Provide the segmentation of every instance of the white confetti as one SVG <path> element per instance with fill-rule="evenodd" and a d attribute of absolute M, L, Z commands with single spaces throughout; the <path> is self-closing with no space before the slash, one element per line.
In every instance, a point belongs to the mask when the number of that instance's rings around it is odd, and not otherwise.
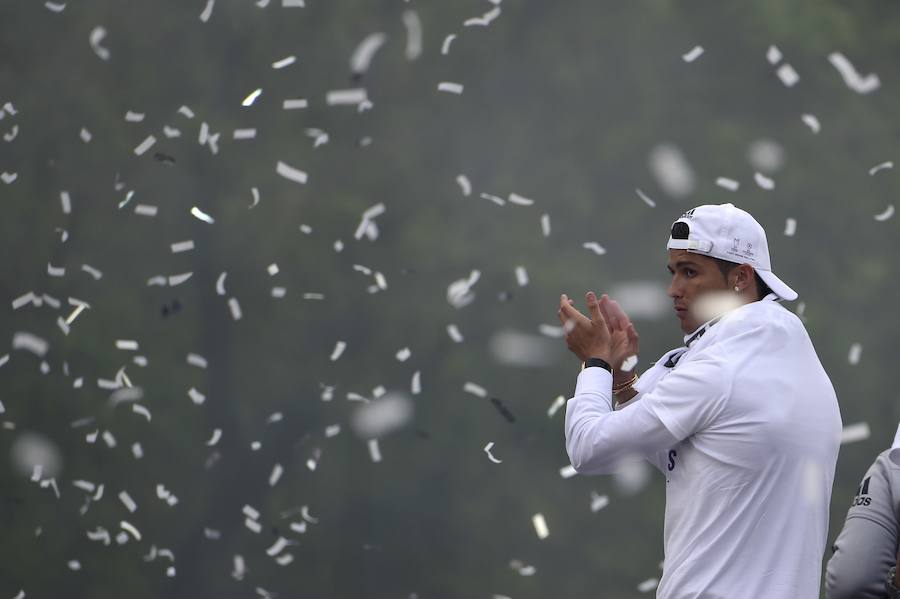
<path fill-rule="evenodd" d="M 196 218 L 202 221 L 206 222 L 214 225 L 215 221 L 212 217 L 201 210 L 195 206 L 191 208 L 190 213 Z"/>
<path fill-rule="evenodd" d="M 578 474 L 574 467 L 569 464 L 561 468 L 559 472 L 561 477 L 564 479 L 572 478 Z"/>
<path fill-rule="evenodd" d="M 682 198 L 691 194 L 695 186 L 695 175 L 683 152 L 677 147 L 667 142 L 654 147 L 649 156 L 649 164 L 653 175 L 659 185 L 665 193 L 675 198 Z"/>
<path fill-rule="evenodd" d="M 848 363 L 852 365 L 857 365 L 860 360 L 862 351 L 862 347 L 860 343 L 855 343 L 851 345 L 848 355 Z"/>
<path fill-rule="evenodd" d="M 797 228 L 797 223 L 796 219 L 792 218 L 788 218 L 786 219 L 784 235 L 790 237 L 795 235 Z"/>
<path fill-rule="evenodd" d="M 272 69 L 281 69 L 294 64 L 296 61 L 296 56 L 290 55 L 283 58 L 272 63 Z"/>
<path fill-rule="evenodd" d="M 770 45 L 767 50 L 766 57 L 768 61 L 771 65 L 774 65 L 781 61 L 782 57 L 781 51 L 774 45 Z"/>
<path fill-rule="evenodd" d="M 202 405 L 206 399 L 205 395 L 192 386 L 188 392 L 188 396 L 195 405 Z"/>
<path fill-rule="evenodd" d="M 402 19 L 407 32 L 407 42 L 405 52 L 407 60 L 415 60 L 421 54 L 422 48 L 422 27 L 420 19 L 417 13 L 412 10 L 405 10 L 402 15 Z"/>
<path fill-rule="evenodd" d="M 227 272 L 222 272 L 217 279 L 215 287 L 217 295 L 224 296 L 226 292 L 224 286 L 225 280 L 227 276 Z"/>
<path fill-rule="evenodd" d="M 131 351 L 138 351 L 138 342 L 135 340 L 116 340 L 115 344 L 117 349 Z"/>
<path fill-rule="evenodd" d="M 148 408 L 140 404 L 132 404 L 132 411 L 145 417 L 148 422 L 152 422 L 152 417 L 150 412 Z"/>
<path fill-rule="evenodd" d="M 280 464 L 276 463 L 273 467 L 268 480 L 269 486 L 273 487 L 277 484 L 281 477 L 283 473 L 283 468 Z"/>
<path fill-rule="evenodd" d="M 188 353 L 186 359 L 187 363 L 190 365 L 205 369 L 207 368 L 207 360 L 202 356 L 198 354 L 192 353 Z"/>
<path fill-rule="evenodd" d="M 353 74 L 360 75 L 368 71 L 372 60 L 375 54 L 387 40 L 387 36 L 383 33 L 373 33 L 364 38 L 355 49 L 350 60 L 351 71 Z"/>
<path fill-rule="evenodd" d="M 502 461 L 494 456 L 491 451 L 494 445 L 494 442 L 489 442 L 484 448 L 483 450 L 487 455 L 491 462 L 498 464 L 502 463 Z"/>
<path fill-rule="evenodd" d="M 305 0 L 282 0 L 282 8 L 301 8 L 305 7 Z"/>
<path fill-rule="evenodd" d="M 363 404 L 355 410 L 351 416 L 351 425 L 355 433 L 361 438 L 365 439 L 378 438 L 404 427 L 413 418 L 414 405 L 411 399 L 403 393 L 390 391 L 370 402 Z"/>
<path fill-rule="evenodd" d="M 810 114 L 803 114 L 801 118 L 804 123 L 811 129 L 813 133 L 819 133 L 821 129 L 820 121 L 814 115 Z"/>
<path fill-rule="evenodd" d="M 338 340 L 330 356 L 330 361 L 335 361 L 339 359 L 345 350 L 347 345 L 346 342 Z"/>
<path fill-rule="evenodd" d="M 562 326 L 551 325 L 545 324 L 541 324 L 538 328 L 539 332 L 543 335 L 552 338 L 561 338 L 566 334 Z"/>
<path fill-rule="evenodd" d="M 829 62 L 837 69 L 847 86 L 854 91 L 860 94 L 868 94 L 880 88 L 880 78 L 875 74 L 869 74 L 864 77 L 859 74 L 847 58 L 842 53 L 831 53 L 828 57 Z"/>
<path fill-rule="evenodd" d="M 451 44 L 456 38 L 456 34 L 448 34 L 444 39 L 441 48 L 441 55 L 447 55 L 449 52 Z"/>
<path fill-rule="evenodd" d="M 48 263 L 47 272 L 49 276 L 56 277 L 61 277 L 65 276 L 65 267 L 55 267 Z"/>
<path fill-rule="evenodd" d="M 482 199 L 486 199 L 500 206 L 505 206 L 505 200 L 498 196 L 486 193 L 481 193 L 480 196 Z"/>
<path fill-rule="evenodd" d="M 16 332 L 13 337 L 12 346 L 13 350 L 23 350 L 28 351 L 42 358 L 47 353 L 49 346 L 45 340 L 33 334 L 26 332 Z"/>
<path fill-rule="evenodd" d="M 704 47 L 697 45 L 687 53 L 681 56 L 684 62 L 690 63 L 694 61 L 701 56 L 704 52 Z"/>
<path fill-rule="evenodd" d="M 30 291 L 20 296 L 12 301 L 12 307 L 14 311 L 24 306 L 35 302 L 36 298 L 35 294 L 31 291 Z"/>
<path fill-rule="evenodd" d="M 413 375 L 411 381 L 411 392 L 413 395 L 417 395 L 421 393 L 421 371 L 416 371 Z M 1 362 L 0 366 L 2 366 Z"/>
<path fill-rule="evenodd" d="M 640 189 L 635 189 L 636 192 L 640 199 L 644 201 L 648 206 L 652 207 L 656 207 L 656 202 L 648 196 Z"/>
<path fill-rule="evenodd" d="M 300 184 L 306 184 L 308 179 L 307 173 L 299 169 L 293 167 L 279 160 L 276 167 L 276 173 L 287 179 Z"/>
<path fill-rule="evenodd" d="M 411 350 L 407 347 L 401 349 L 396 352 L 395 357 L 399 362 L 404 362 L 410 358 L 411 354 Z"/>
<path fill-rule="evenodd" d="M 471 193 L 472 189 L 471 184 L 468 178 L 465 175 L 461 174 L 457 176 L 456 180 L 459 185 L 464 196 L 468 197 Z"/>
<path fill-rule="evenodd" d="M 565 405 L 565 396 L 559 395 L 553 402 L 548 409 L 547 413 L 548 417 L 553 417 L 557 413 L 559 409 Z"/>
<path fill-rule="evenodd" d="M 647 593 L 652 591 L 658 587 L 659 580 L 655 578 L 650 578 L 638 584 L 637 590 L 642 593 Z"/>
<path fill-rule="evenodd" d="M 260 194 L 258 188 L 254 187 L 250 189 L 253 198 L 253 202 L 251 204 L 248 208 L 254 208 L 259 204 L 260 200 Z"/>
<path fill-rule="evenodd" d="M 6 184 L 10 184 L 14 182 L 17 178 L 17 173 L 10 173 L 5 171 L 0 175 L 0 179 Z"/>
<path fill-rule="evenodd" d="M 170 245 L 172 253 L 179 253 L 192 250 L 195 248 L 193 240 L 185 240 L 187 241 L 177 242 Z"/>
<path fill-rule="evenodd" d="M 359 105 L 367 101 L 367 90 L 364 88 L 352 88 L 354 89 L 333 90 L 326 93 L 326 104 L 330 106 L 339 105 Z"/>
<path fill-rule="evenodd" d="M 297 98 L 293 99 L 287 99 L 283 100 L 282 105 L 283 110 L 289 110 L 304 109 L 308 107 L 308 100 L 301 98 Z"/>
<path fill-rule="evenodd" d="M 606 254 L 606 250 L 601 245 L 596 242 L 586 242 L 582 244 L 582 247 L 588 250 L 593 252 L 598 255 L 602 255 Z"/>
<path fill-rule="evenodd" d="M 447 325 L 446 329 L 449 337 L 456 343 L 461 343 L 465 340 L 457 325 L 452 323 Z"/>
<path fill-rule="evenodd" d="M 140 113 L 134 112 L 130 110 L 126 112 L 125 119 L 126 122 L 142 122 L 145 118 L 145 113 Z"/>
<path fill-rule="evenodd" d="M 471 382 L 466 382 L 463 387 L 463 391 L 482 398 L 487 397 L 487 393 L 486 389 L 475 383 Z"/>
<path fill-rule="evenodd" d="M 218 443 L 222 436 L 222 430 L 218 428 L 215 428 L 211 437 L 206 443 L 207 446 L 214 446 Z"/>
<path fill-rule="evenodd" d="M 119 493 L 118 497 L 123 504 L 129 512 L 134 513 L 138 509 L 137 505 L 131 497 L 127 492 L 123 490 Z"/>
<path fill-rule="evenodd" d="M 263 90 L 260 88 L 258 88 L 252 92 L 242 101 L 241 105 L 244 107 L 248 107 L 253 105 L 253 104 L 258 98 L 262 93 Z"/>
<path fill-rule="evenodd" d="M 509 193 L 508 200 L 511 204 L 523 206 L 530 206 L 534 204 L 534 199 L 527 198 L 515 193 Z"/>
<path fill-rule="evenodd" d="M 157 206 L 142 204 L 135 205 L 134 213 L 141 216 L 156 217 L 158 210 Z"/>
<path fill-rule="evenodd" d="M 459 95 L 463 93 L 464 88 L 463 84 L 452 82 L 440 82 L 438 85 L 438 91 L 450 93 Z"/>
<path fill-rule="evenodd" d="M 59 3 L 48 1 L 43 4 L 47 9 L 53 12 L 58 13 L 62 12 L 66 7 L 66 3 Z M 21 597 L 18 596 L 14 599 L 20 599 L 24 598 L 24 591 L 20 592 Z"/>
<path fill-rule="evenodd" d="M 517 284 L 521 287 L 527 286 L 529 283 L 529 279 L 527 271 L 524 266 L 517 266 L 515 269 L 515 273 Z"/>
<path fill-rule="evenodd" d="M 609 497 L 606 495 L 600 495 L 592 491 L 591 496 L 591 501 L 590 508 L 593 514 L 609 505 Z"/>
<path fill-rule="evenodd" d="M 730 191 L 737 191 L 741 184 L 737 181 L 729 178 L 723 177 L 718 177 L 716 180 L 716 185 Z"/>
<path fill-rule="evenodd" d="M 83 127 L 80 131 L 80 137 L 84 143 L 88 143 L 92 140 L 92 136 L 91 132 L 87 129 Z"/>
<path fill-rule="evenodd" d="M 471 303 L 476 298 L 472 288 L 480 278 L 480 271 L 473 269 L 467 279 L 460 279 L 455 281 L 448 286 L 447 293 L 447 300 L 454 308 L 461 308 Z"/>
<path fill-rule="evenodd" d="M 464 21 L 463 26 L 481 26 L 486 27 L 502 13 L 500 7 L 495 7 L 495 8 L 485 13 L 480 17 L 471 18 Z"/>
<path fill-rule="evenodd" d="M 895 209 L 894 205 L 890 204 L 883 212 L 878 214 L 874 216 L 875 220 L 882 222 L 888 220 L 894 215 Z"/>
<path fill-rule="evenodd" d="M 124 520 L 120 522 L 120 527 L 124 530 L 131 534 L 133 538 L 137 541 L 141 541 L 142 537 L 138 529 L 128 522 Z"/>
<path fill-rule="evenodd" d="M 758 172 L 754 173 L 754 179 L 757 185 L 761 188 L 766 190 L 770 190 L 774 189 L 775 185 L 773 180 Z"/>
<path fill-rule="evenodd" d="M 77 560 L 71 560 L 67 562 L 67 566 L 73 571 L 77 571 L 81 570 L 81 563 Z"/>
<path fill-rule="evenodd" d="M 532 517 L 532 521 L 536 534 L 540 540 L 546 539 L 549 535 L 549 531 L 544 517 L 541 513 L 537 513 Z"/>
<path fill-rule="evenodd" d="M 841 433 L 840 440 L 841 445 L 866 440 L 871 436 L 870 428 L 867 422 L 862 422 L 844 426 Z"/>
<path fill-rule="evenodd" d="M 622 372 L 631 372 L 635 367 L 638 363 L 638 356 L 632 355 L 626 358 L 623 362 L 621 368 Z"/>
<path fill-rule="evenodd" d="M 108 61 L 110 57 L 110 51 L 101 45 L 102 40 L 106 37 L 107 32 L 105 28 L 98 26 L 91 31 L 89 38 L 89 42 L 94 52 L 101 60 Z"/>
<path fill-rule="evenodd" d="M 211 15 L 215 4 L 215 0 L 208 0 L 206 5 L 199 17 L 201 21 L 205 23 L 209 21 Z"/>
<path fill-rule="evenodd" d="M 370 439 L 367 444 L 371 460 L 375 463 L 378 463 L 382 461 L 382 457 L 377 439 Z"/>
<path fill-rule="evenodd" d="M 193 272 L 187 272 L 174 275 L 170 275 L 168 278 L 168 286 L 173 287 L 179 285 L 183 283 L 192 277 Z"/>
<path fill-rule="evenodd" d="M 894 165 L 892 161 L 886 161 L 875 166 L 869 169 L 869 175 L 874 176 L 878 172 L 882 170 L 888 169 L 892 169 Z"/>
<path fill-rule="evenodd" d="M 232 135 L 233 139 L 238 140 L 254 139 L 256 137 L 257 131 L 255 128 L 244 128 L 242 129 L 234 129 Z"/>
<path fill-rule="evenodd" d="M 549 214 L 543 214 L 541 217 L 541 221 L 542 235 L 547 238 L 551 232 L 551 225 L 550 218 Z"/>
<path fill-rule="evenodd" d="M 71 198 L 69 192 L 64 190 L 60 192 L 60 197 L 62 208 L 62 212 L 65 214 L 71 214 Z"/>
<path fill-rule="evenodd" d="M 795 69 L 788 63 L 784 63 L 777 69 L 776 73 L 779 78 L 786 87 L 791 87 L 799 81 L 799 76 Z"/>
<path fill-rule="evenodd" d="M 150 135 L 134 149 L 134 154 L 138 156 L 142 155 L 154 145 L 157 141 L 155 136 Z"/>

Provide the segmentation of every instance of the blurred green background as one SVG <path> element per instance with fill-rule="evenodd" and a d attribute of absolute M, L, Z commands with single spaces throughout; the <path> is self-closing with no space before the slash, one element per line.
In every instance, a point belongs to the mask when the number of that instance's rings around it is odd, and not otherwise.
<path fill-rule="evenodd" d="M 548 417 L 558 395 L 570 396 L 579 366 L 552 330 L 561 291 L 580 298 L 588 289 L 614 294 L 633 312 L 642 343 L 640 370 L 682 340 L 664 293 L 668 225 L 688 207 L 730 201 L 752 212 L 767 229 L 775 270 L 800 293 L 800 313 L 836 388 L 845 424 L 869 423 L 871 436 L 842 447 L 834 489 L 829 543 L 837 536 L 856 485 L 877 453 L 890 444 L 900 413 L 892 382 L 897 292 L 897 218 L 875 219 L 896 201 L 897 171 L 869 168 L 896 160 L 900 89 L 893 77 L 900 52 L 900 4 L 887 2 L 6 1 L 0 4 L 0 334 L 11 340 L 19 331 L 47 340 L 46 355 L 12 349 L 0 370 L 0 597 L 638 598 L 640 584 L 660 575 L 665 480 L 655 473 L 635 491 L 609 477 L 561 477 L 566 465 L 561 410 Z M 406 394 L 415 410 L 406 426 L 378 440 L 382 461 L 374 462 L 366 441 L 353 434 L 351 416 L 366 401 L 384 392 Z M 828 54 L 842 52 L 861 73 L 881 76 L 881 89 L 857 94 L 828 61 Z M 151 420 L 132 410 L 130 400 L 114 405 L 99 378 L 141 388 Z M 31 480 L 33 470 L 12 459 L 30 438 L 59 462 Z M 366 36 L 385 35 L 367 70 L 354 76 L 349 60 Z M 475 270 L 474 301 L 464 306 L 450 305 L 447 288 Z M 371 106 L 328 105 L 329 90 L 365 88 Z M 354 236 L 366 209 L 384 204 L 376 229 Z M 301 185 L 276 173 L 278 161 L 303 170 L 310 178 Z M 64 333 L 71 297 L 89 304 Z M 147 284 L 153 277 L 193 273 L 184 284 Z M 776 73 L 790 63 L 800 80 L 788 87 Z M 540 540 L 531 521 L 542 514 L 551 533 Z M 245 524 L 247 504 L 258 511 L 258 533 Z M 282 101 L 307 98 L 307 108 L 284 111 Z M 437 91 L 440 81 L 464 85 L 462 94 Z M 205 122 L 218 147 L 197 143 Z M 156 217 L 135 214 L 136 204 L 157 206 Z M 80 480 L 103 486 L 103 495 L 72 485 Z M 138 340 L 137 352 L 117 349 L 116 340 Z M 234 129 L 256 129 L 255 139 L 233 139 Z M 171 244 L 193 239 L 194 250 L 174 253 Z M 12 309 L 15 300 L 32 291 L 39 300 Z M 134 151 L 150 134 L 158 141 L 145 154 Z M 715 183 L 722 176 L 741 183 L 735 192 Z M 172 507 L 159 497 L 157 484 L 179 500 Z M 118 497 L 125 490 L 138 508 L 132 514 Z M 469 381 L 487 390 L 481 398 L 463 389 Z M 206 358 L 207 368 L 187 363 L 188 353 Z M 801 116 L 815 115 L 822 129 L 816 133 Z M 535 201 L 527 206 L 507 201 L 513 193 Z M 859 363 L 850 363 L 850 346 L 861 344 Z M 766 53 L 775 45 L 783 57 L 771 65 Z M 140 531 L 141 541 L 120 526 L 123 519 Z M 702 45 L 704 52 L 690 63 L 682 56 Z M 198 406 L 187 393 L 196 388 L 207 400 Z M 775 183 L 772 190 L 755 182 L 757 172 Z M 455 323 L 464 340 L 451 339 L 446 326 Z M 463 24 L 489 12 L 487 26 Z M 272 63 L 295 55 L 296 63 L 276 69 Z M 594 241 L 606 250 L 601 256 L 582 245 Z M 263 91 L 250 106 L 241 106 L 251 91 Z M 472 185 L 467 197 L 458 182 L 464 174 Z M 238 301 L 241 319 L 233 318 L 229 299 Z M 214 224 L 191 216 L 197 206 Z M 282 536 L 290 544 L 266 554 Z"/>

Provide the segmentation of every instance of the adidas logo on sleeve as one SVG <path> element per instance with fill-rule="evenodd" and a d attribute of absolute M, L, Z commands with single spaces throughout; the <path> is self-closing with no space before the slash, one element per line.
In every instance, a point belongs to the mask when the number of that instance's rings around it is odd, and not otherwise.
<path fill-rule="evenodd" d="M 869 486 L 871 477 L 866 477 L 858 487 L 856 494 L 851 504 L 850 508 L 861 506 L 869 506 L 871 503 L 871 498 L 869 495 Z"/>

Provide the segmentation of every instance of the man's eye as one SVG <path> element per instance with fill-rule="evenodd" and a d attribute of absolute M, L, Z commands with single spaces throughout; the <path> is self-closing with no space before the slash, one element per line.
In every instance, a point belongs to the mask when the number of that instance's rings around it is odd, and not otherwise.
<path fill-rule="evenodd" d="M 687 277 L 691 278 L 695 276 L 696 275 L 696 271 L 688 268 L 684 272 Z"/>

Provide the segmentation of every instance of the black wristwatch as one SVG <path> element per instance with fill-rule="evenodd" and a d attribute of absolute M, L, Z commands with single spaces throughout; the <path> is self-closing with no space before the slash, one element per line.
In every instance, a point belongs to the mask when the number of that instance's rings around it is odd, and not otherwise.
<path fill-rule="evenodd" d="M 886 582 L 886 589 L 888 592 L 888 597 L 891 599 L 900 599 L 900 588 L 897 587 L 895 583 L 896 573 L 896 565 L 890 568 L 888 580 Z"/>
<path fill-rule="evenodd" d="M 610 364 L 604 360 L 600 358 L 590 358 L 584 363 L 584 368 L 595 367 L 599 367 L 604 369 L 611 373 L 612 373 L 612 368 Z"/>

